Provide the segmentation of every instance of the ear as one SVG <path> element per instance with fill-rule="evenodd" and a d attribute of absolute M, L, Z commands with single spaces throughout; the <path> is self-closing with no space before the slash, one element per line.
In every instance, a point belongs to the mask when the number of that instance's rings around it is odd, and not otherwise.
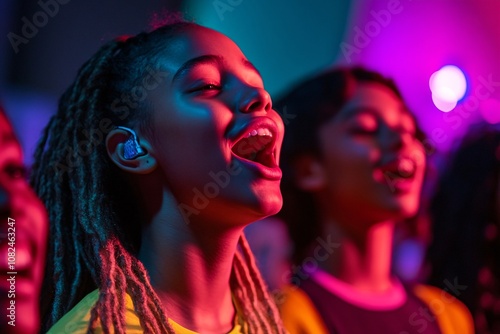
<path fill-rule="evenodd" d="M 298 158 L 294 163 L 295 177 L 295 182 L 298 187 L 302 190 L 311 192 L 318 191 L 324 188 L 326 184 L 326 177 L 325 170 L 318 158 L 311 155 L 303 155 Z"/>
<path fill-rule="evenodd" d="M 151 153 L 152 152 L 152 148 L 148 141 L 144 138 L 136 138 L 138 143 L 144 152 L 144 153 L 133 158 L 125 159 L 125 143 L 129 140 L 134 140 L 134 134 L 122 128 L 117 128 L 112 130 L 107 134 L 106 141 L 106 147 L 108 155 L 116 166 L 125 171 L 136 174 L 148 174 L 155 170 L 157 166 L 157 161 Z"/>

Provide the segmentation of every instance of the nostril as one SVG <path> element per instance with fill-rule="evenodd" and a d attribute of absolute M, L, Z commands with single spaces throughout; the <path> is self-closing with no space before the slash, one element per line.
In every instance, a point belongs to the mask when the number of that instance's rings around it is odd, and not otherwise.
<path fill-rule="evenodd" d="M 256 88 L 254 87 L 244 99 L 242 104 L 240 110 L 244 112 L 251 112 L 264 111 L 268 112 L 271 110 L 272 106 L 270 95 L 262 88 Z"/>
<path fill-rule="evenodd" d="M 267 113 L 268 112 L 272 109 L 272 103 L 270 102 L 270 98 L 269 100 L 265 105 L 264 109 Z"/>
<path fill-rule="evenodd" d="M 267 111 L 271 108 L 269 108 L 269 103 L 264 103 L 264 102 L 260 100 L 257 100 L 252 103 L 251 104 L 248 109 L 249 112 L 257 111 L 261 111 L 262 110 Z"/>

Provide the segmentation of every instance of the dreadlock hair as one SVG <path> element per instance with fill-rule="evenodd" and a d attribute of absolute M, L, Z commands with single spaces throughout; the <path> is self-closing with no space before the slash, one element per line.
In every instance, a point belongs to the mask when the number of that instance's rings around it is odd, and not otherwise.
<path fill-rule="evenodd" d="M 173 333 L 161 303 L 150 283 L 147 271 L 137 257 L 140 241 L 141 208 L 134 196 L 134 189 L 123 178 L 123 174 L 108 158 L 104 142 L 105 134 L 117 126 L 139 127 L 148 132 L 148 106 L 145 98 L 130 102 L 130 93 L 151 85 L 144 82 L 146 76 L 160 73 L 160 56 L 169 53 L 164 46 L 176 33 L 199 25 L 190 22 L 178 21 L 129 38 L 120 38 L 105 45 L 81 67 L 74 82 L 61 97 L 56 115 L 51 118 L 36 149 L 31 183 L 48 210 L 50 222 L 49 242 L 41 302 L 43 324 L 42 331 L 47 331 L 85 296 L 95 289 L 99 290 L 98 300 L 92 309 L 88 330 L 91 334 L 100 322 L 103 333 L 125 333 L 125 297 L 129 293 L 145 333 Z M 241 308 L 250 333 L 284 333 L 277 310 L 257 270 L 247 243 L 242 235 L 233 263 L 231 286 L 236 302 Z"/>
<path fill-rule="evenodd" d="M 300 83 L 282 96 L 274 105 L 275 109 L 293 117 L 287 126 L 281 154 L 281 164 L 283 172 L 282 191 L 284 206 L 278 215 L 287 223 L 294 248 L 292 259 L 295 264 L 300 264 L 308 254 L 315 239 L 322 234 L 320 223 L 319 210 L 313 195 L 309 192 L 304 191 L 297 186 L 294 168 L 296 160 L 303 155 L 310 155 L 321 158 L 318 135 L 320 127 L 333 118 L 352 97 L 357 85 L 365 83 L 377 83 L 385 86 L 391 90 L 400 100 L 404 102 L 402 95 L 393 81 L 376 72 L 359 67 L 338 67 L 321 73 Z M 417 137 L 421 142 L 426 138 L 421 130 L 413 114 L 409 113 L 417 127 Z"/>

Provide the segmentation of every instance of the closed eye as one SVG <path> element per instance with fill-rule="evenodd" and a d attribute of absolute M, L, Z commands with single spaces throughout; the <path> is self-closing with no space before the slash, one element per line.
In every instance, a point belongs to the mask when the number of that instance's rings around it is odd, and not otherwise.
<path fill-rule="evenodd" d="M 27 176 L 27 171 L 25 167 L 21 165 L 15 164 L 8 164 L 4 169 L 5 174 L 11 179 L 23 179 Z"/>
<path fill-rule="evenodd" d="M 370 136 L 375 135 L 379 131 L 380 125 L 377 116 L 368 111 L 361 109 L 353 116 L 349 122 L 350 133 L 357 136 Z"/>
<path fill-rule="evenodd" d="M 355 135 L 367 135 L 367 136 L 376 134 L 378 130 L 377 128 L 354 128 L 350 130 L 351 133 Z"/>
<path fill-rule="evenodd" d="M 223 88 L 220 85 L 216 84 L 203 84 L 191 89 L 191 90 L 187 91 L 190 93 L 196 92 L 211 91 L 219 91 Z"/>
<path fill-rule="evenodd" d="M 373 135 L 377 134 L 380 128 L 380 127 L 377 121 L 373 119 L 365 118 L 365 119 L 357 121 L 356 123 L 351 125 L 350 129 L 350 133 L 354 135 Z"/>
<path fill-rule="evenodd" d="M 214 84 L 209 84 L 205 85 L 199 88 L 198 90 L 220 90 L 221 88 L 221 86 Z"/>

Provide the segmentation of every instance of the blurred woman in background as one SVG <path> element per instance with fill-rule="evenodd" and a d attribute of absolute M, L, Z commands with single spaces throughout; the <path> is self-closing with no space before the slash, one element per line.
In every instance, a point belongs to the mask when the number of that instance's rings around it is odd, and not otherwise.
<path fill-rule="evenodd" d="M 391 270 L 392 241 L 396 224 L 417 214 L 426 164 L 426 154 L 422 143 L 424 136 L 394 83 L 377 73 L 360 68 L 340 68 L 328 71 L 299 84 L 277 103 L 277 109 L 294 116 L 287 128 L 283 150 L 283 186 L 284 206 L 280 215 L 290 225 L 291 235 L 296 247 L 291 280 L 295 287 L 289 288 L 282 310 L 284 324 L 291 333 L 388 334 L 415 333 L 472 333 L 468 312 L 455 298 L 441 290 L 427 286 L 404 286 Z"/>
<path fill-rule="evenodd" d="M 10 333 L 29 334 L 38 333 L 40 321 L 39 310 L 39 299 L 43 273 L 48 225 L 46 210 L 27 182 L 21 146 L 2 108 L 0 107 L 0 268 L 0 304 L 1 312 L 0 333 Z"/>

